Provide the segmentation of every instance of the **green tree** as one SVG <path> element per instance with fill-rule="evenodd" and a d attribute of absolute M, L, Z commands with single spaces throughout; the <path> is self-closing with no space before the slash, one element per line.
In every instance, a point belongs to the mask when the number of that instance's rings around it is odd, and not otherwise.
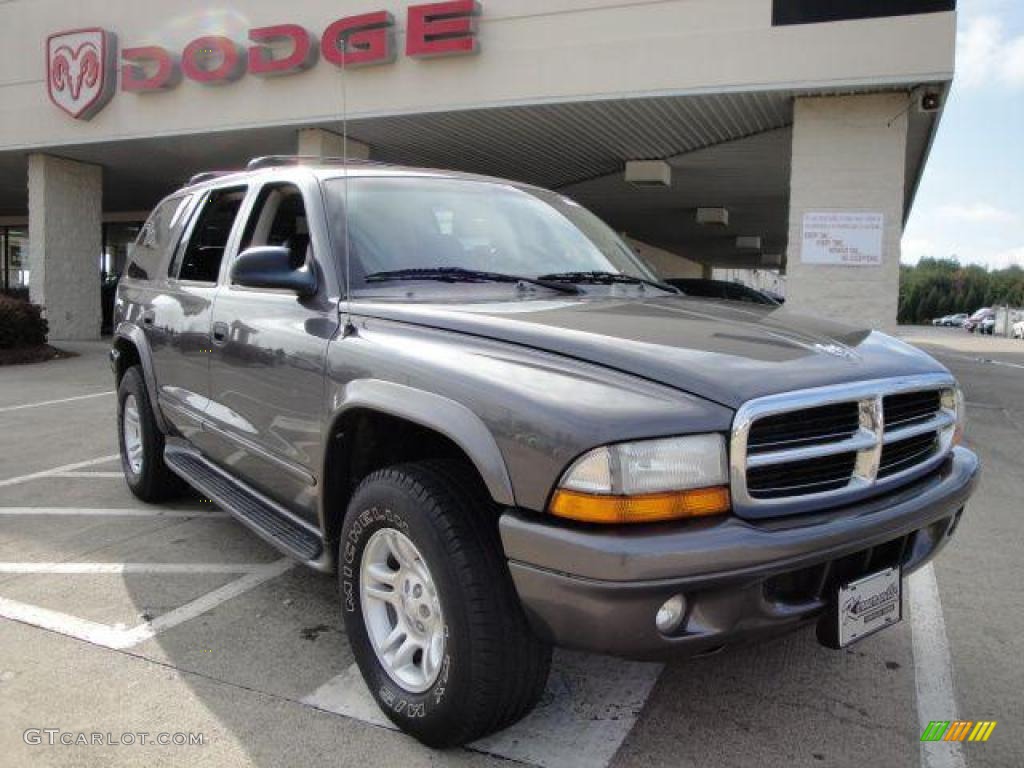
<path fill-rule="evenodd" d="M 900 323 L 927 323 L 936 317 L 958 312 L 972 313 L 984 306 L 1007 304 L 1015 308 L 1024 308 L 1024 268 L 1016 266 L 1001 270 L 988 270 L 977 265 L 963 266 L 954 259 L 923 258 L 916 266 L 901 266 L 898 315 Z"/>

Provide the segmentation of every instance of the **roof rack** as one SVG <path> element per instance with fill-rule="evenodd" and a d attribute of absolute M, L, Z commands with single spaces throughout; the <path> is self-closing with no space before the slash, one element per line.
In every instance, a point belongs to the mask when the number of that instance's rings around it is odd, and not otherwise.
<path fill-rule="evenodd" d="M 382 163 L 372 160 L 356 158 L 324 157 L 312 155 L 269 155 L 252 159 L 247 165 L 246 170 L 251 171 L 273 167 L 297 165 L 346 165 L 385 165 Z"/>
<path fill-rule="evenodd" d="M 238 171 L 226 170 L 221 170 L 219 171 L 209 171 L 197 173 L 190 178 L 186 186 L 190 186 L 214 179 L 224 176 L 238 173 Z"/>

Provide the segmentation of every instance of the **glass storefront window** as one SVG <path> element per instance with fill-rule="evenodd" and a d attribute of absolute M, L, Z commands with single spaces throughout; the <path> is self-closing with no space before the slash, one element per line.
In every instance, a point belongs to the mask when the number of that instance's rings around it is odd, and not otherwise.
<path fill-rule="evenodd" d="M 0 276 L 3 288 L 8 292 L 20 292 L 28 290 L 29 280 L 29 260 L 28 231 L 26 227 L 5 227 L 0 232 L 0 243 L 3 249 L 1 262 L 2 272 Z"/>
<path fill-rule="evenodd" d="M 104 282 L 120 277 L 123 273 L 127 263 L 128 249 L 135 241 L 142 226 L 142 222 L 128 222 L 126 223 L 110 223 L 104 224 L 103 240 L 104 246 L 101 262 L 101 271 Z"/>

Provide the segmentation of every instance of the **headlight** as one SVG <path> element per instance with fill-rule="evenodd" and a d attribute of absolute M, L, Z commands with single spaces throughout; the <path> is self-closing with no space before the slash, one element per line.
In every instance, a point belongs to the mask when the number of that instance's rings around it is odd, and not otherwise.
<path fill-rule="evenodd" d="M 617 444 L 594 449 L 577 459 L 564 474 L 549 504 L 550 513 L 561 517 L 588 522 L 607 523 L 649 522 L 720 514 L 729 511 L 728 467 L 724 437 L 718 433 Z"/>
<path fill-rule="evenodd" d="M 958 385 L 952 388 L 943 390 L 941 398 L 941 402 L 943 409 L 952 412 L 955 420 L 950 442 L 945 445 L 958 445 L 962 442 L 964 434 L 966 413 L 963 393 Z"/>

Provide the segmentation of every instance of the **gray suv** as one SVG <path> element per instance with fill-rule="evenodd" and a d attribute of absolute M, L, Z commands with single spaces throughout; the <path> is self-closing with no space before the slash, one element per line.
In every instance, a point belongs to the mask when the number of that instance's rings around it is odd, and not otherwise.
<path fill-rule="evenodd" d="M 201 175 L 157 205 L 139 236 L 117 293 L 112 361 L 118 387 L 118 430 L 126 482 L 140 499 L 155 503 L 191 485 L 281 550 L 317 570 L 338 572 L 340 606 L 354 655 L 378 705 L 398 726 L 434 747 L 464 743 L 511 724 L 530 710 L 544 690 L 554 644 L 634 658 L 711 654 L 731 644 L 814 624 L 821 642 L 840 648 L 901 620 L 901 577 L 933 557 L 955 532 L 978 476 L 977 457 L 961 445 L 964 401 L 951 374 L 930 356 L 883 334 L 798 315 L 788 308 L 691 299 L 658 280 L 612 230 L 561 194 L 511 182 L 446 172 L 265 157 L 240 172 Z"/>

